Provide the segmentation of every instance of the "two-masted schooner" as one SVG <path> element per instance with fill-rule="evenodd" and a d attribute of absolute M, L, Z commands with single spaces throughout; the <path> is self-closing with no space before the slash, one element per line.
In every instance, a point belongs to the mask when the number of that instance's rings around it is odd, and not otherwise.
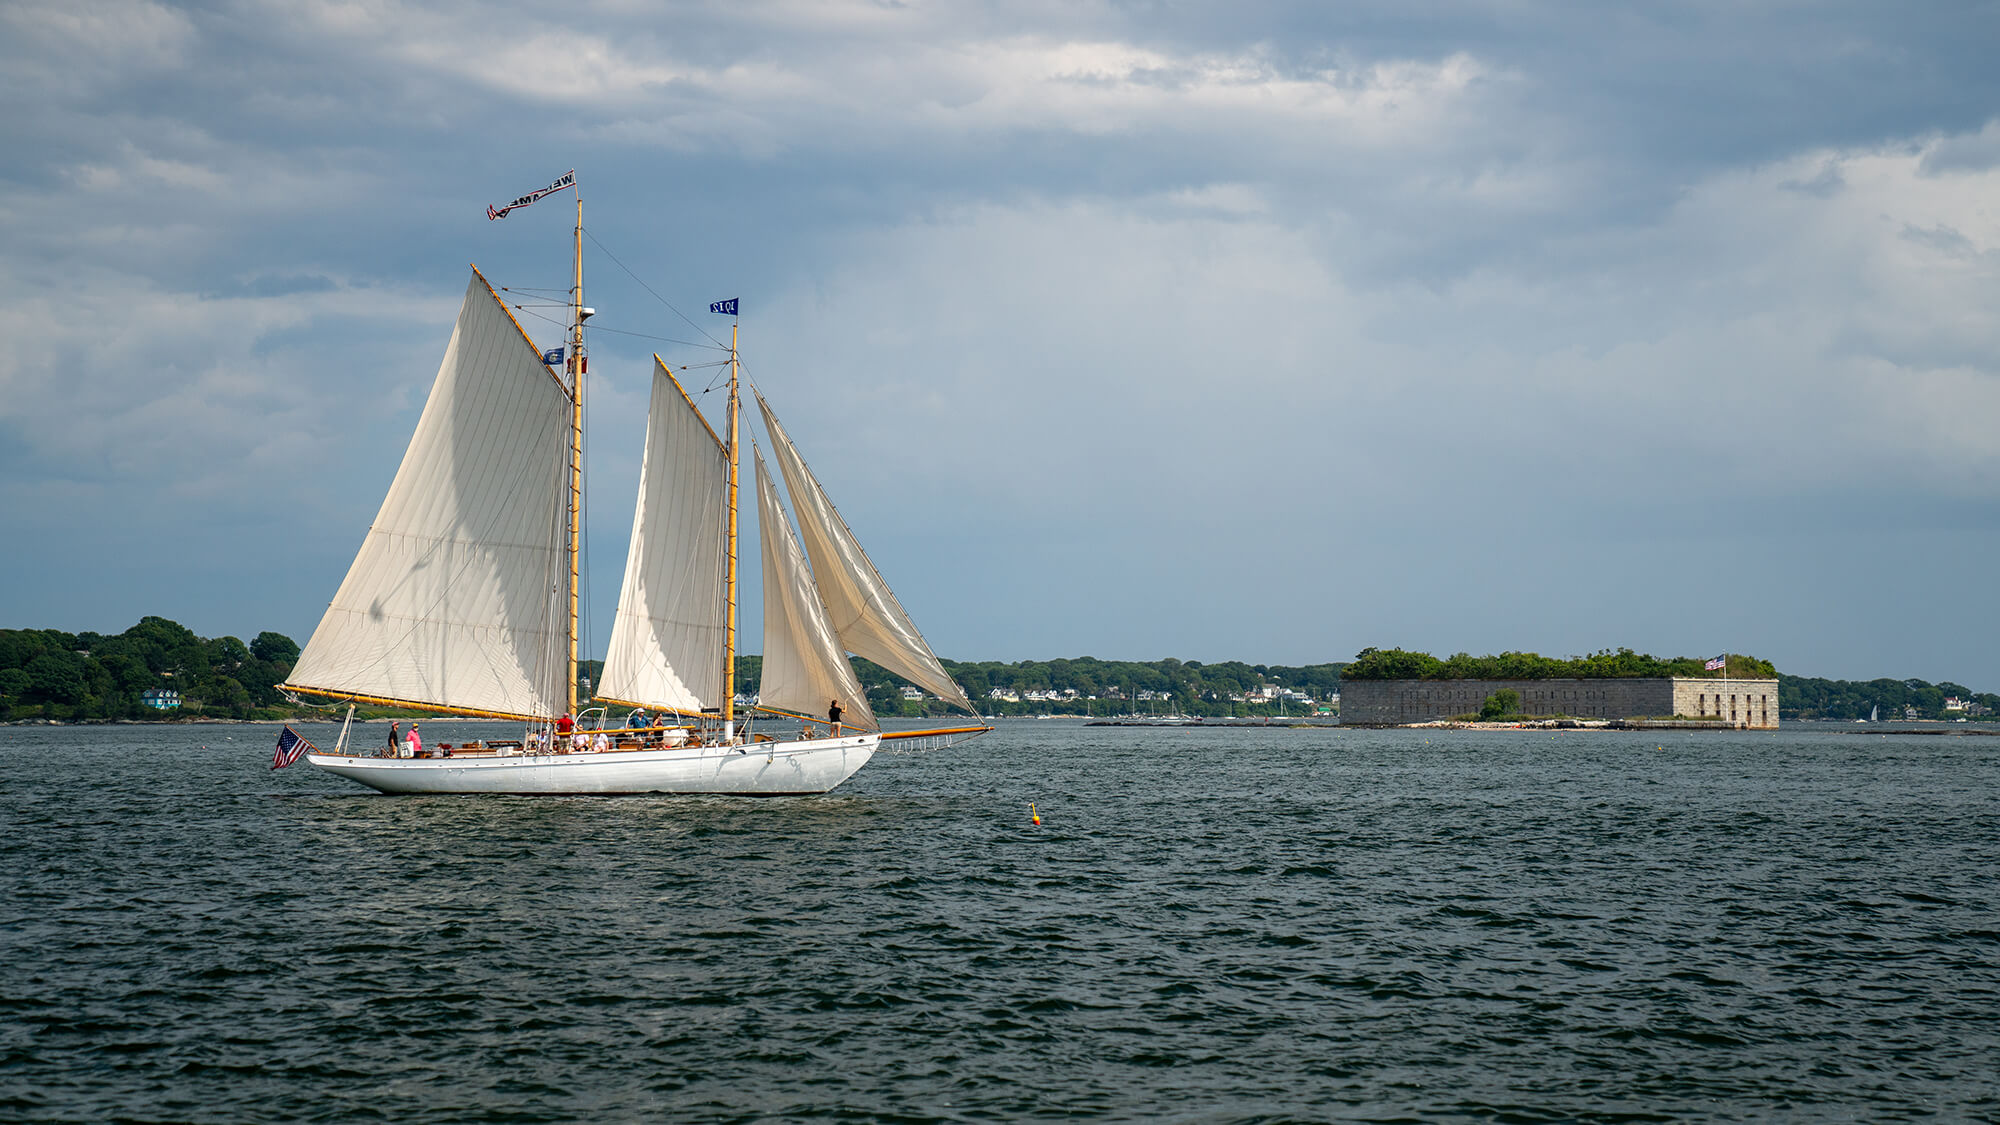
<path fill-rule="evenodd" d="M 577 714 L 584 383 L 587 370 L 579 192 L 566 348 L 542 352 L 476 266 L 427 404 L 391 488 L 340 588 L 283 688 L 349 704 L 336 749 L 306 755 L 318 768 L 390 793 L 697 793 L 775 795 L 826 793 L 867 763 L 886 737 L 966 738 L 989 728 L 973 726 L 883 735 L 846 653 L 863 657 L 976 716 L 828 499 L 760 391 L 755 393 L 781 477 L 797 508 L 797 535 L 760 452 L 755 457 L 763 563 L 764 649 L 758 705 L 788 737 L 762 734 L 735 703 L 741 370 L 732 326 L 727 413 L 719 435 L 657 355 L 635 516 L 622 588 L 596 701 L 597 730 L 566 729 Z M 401 757 L 358 752 L 350 741 L 355 703 L 400 705 L 446 714 L 522 720 L 523 734 Z M 573 174 L 488 216 L 494 217 L 575 184 Z M 644 725 L 610 720 L 612 708 L 649 709 L 658 717 Z M 834 703 L 841 721 L 823 720 Z"/>

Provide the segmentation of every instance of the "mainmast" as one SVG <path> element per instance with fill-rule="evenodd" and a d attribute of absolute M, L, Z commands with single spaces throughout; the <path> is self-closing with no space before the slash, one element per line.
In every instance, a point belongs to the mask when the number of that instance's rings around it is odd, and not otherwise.
<path fill-rule="evenodd" d="M 722 711 L 725 730 L 733 733 L 733 699 L 735 692 L 735 661 L 738 597 L 738 502 L 740 451 L 739 430 L 739 392 L 738 325 L 733 321 L 730 357 L 730 388 L 727 419 L 728 475 L 726 572 L 726 624 L 723 657 L 724 661 Z"/>
<path fill-rule="evenodd" d="M 570 452 L 569 538 L 568 550 L 569 576 L 567 638 L 568 643 L 566 688 L 567 712 L 574 716 L 577 711 L 577 681 L 579 646 L 579 612 L 583 414 L 583 378 L 586 368 L 583 346 L 582 202 L 580 188 L 576 188 L 576 222 L 573 245 L 572 323 L 569 352 L 569 370 L 571 375 L 572 425 Z"/>

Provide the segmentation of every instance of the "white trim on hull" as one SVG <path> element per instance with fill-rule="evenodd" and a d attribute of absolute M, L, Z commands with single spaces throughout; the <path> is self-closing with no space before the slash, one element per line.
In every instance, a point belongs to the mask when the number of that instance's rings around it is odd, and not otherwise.
<path fill-rule="evenodd" d="M 315 767 L 387 793 L 468 794 L 615 794 L 661 793 L 775 796 L 825 793 L 846 780 L 872 757 L 881 742 L 878 734 L 815 740 L 663 749 L 529 755 L 466 755 L 444 758 L 399 759 L 316 753 L 306 755 Z"/>

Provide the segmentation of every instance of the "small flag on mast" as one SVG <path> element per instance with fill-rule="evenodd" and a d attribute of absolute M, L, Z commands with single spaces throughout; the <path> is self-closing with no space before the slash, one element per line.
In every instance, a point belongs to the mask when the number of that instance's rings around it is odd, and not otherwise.
<path fill-rule="evenodd" d="M 734 316 L 738 315 L 739 298 L 731 298 L 729 299 L 712 302 L 710 306 L 711 313 Z"/>
<path fill-rule="evenodd" d="M 564 352 L 564 347 L 556 347 L 543 353 L 541 358 L 544 365 L 555 365 L 563 362 Z"/>
<path fill-rule="evenodd" d="M 285 768 L 293 764 L 306 753 L 318 749 L 298 734 L 287 724 L 282 730 L 278 738 L 271 768 L 275 770 Z"/>
<path fill-rule="evenodd" d="M 572 169 L 546 187 L 518 198 L 506 205 L 498 208 L 489 205 L 487 212 L 489 220 L 504 218 L 511 210 L 528 206 L 544 197 L 575 186 L 574 170 Z"/>
<path fill-rule="evenodd" d="M 1726 655 L 1721 655 L 1706 661 L 1704 666 L 1705 670 L 1719 670 L 1726 667 Z"/>

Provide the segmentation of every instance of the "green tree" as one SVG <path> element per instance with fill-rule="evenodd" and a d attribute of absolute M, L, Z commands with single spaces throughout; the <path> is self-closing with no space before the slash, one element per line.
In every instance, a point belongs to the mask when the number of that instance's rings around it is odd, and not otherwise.
<path fill-rule="evenodd" d="M 1512 689 L 1500 689 L 1487 697 L 1480 711 L 1480 718 L 1488 722 L 1520 714 L 1520 695 Z"/>
<path fill-rule="evenodd" d="M 80 660 L 73 652 L 44 652 L 31 660 L 25 669 L 28 681 L 28 696 L 36 701 L 73 706 L 82 702 L 85 694 L 85 683 Z"/>
<path fill-rule="evenodd" d="M 249 646 L 250 653 L 257 659 L 272 664 L 295 665 L 301 650 L 298 645 L 285 635 L 269 631 L 258 633 Z"/>

